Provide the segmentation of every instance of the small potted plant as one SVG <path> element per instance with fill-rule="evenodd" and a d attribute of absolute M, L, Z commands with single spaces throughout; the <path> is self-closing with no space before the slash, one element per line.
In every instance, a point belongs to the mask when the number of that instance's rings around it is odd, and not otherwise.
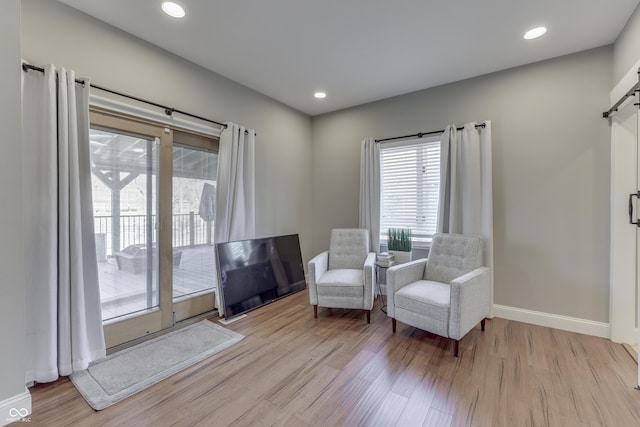
<path fill-rule="evenodd" d="M 388 251 L 394 255 L 396 263 L 403 263 L 411 260 L 412 240 L 411 230 L 402 228 L 389 228 L 388 233 L 388 238 L 387 243 Z"/>

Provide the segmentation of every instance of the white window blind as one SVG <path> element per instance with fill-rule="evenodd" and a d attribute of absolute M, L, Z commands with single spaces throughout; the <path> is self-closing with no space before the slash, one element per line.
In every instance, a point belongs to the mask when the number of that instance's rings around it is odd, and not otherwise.
<path fill-rule="evenodd" d="M 385 144 L 380 147 L 381 176 L 381 242 L 386 242 L 389 228 L 408 228 L 412 230 L 413 244 L 417 247 L 423 247 L 427 246 L 436 230 L 440 185 L 440 136 L 435 137 Z"/>

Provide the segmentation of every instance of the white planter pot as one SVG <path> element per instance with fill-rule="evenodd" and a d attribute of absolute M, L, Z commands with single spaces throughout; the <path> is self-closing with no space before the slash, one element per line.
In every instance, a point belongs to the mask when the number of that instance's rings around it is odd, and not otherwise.
<path fill-rule="evenodd" d="M 405 263 L 411 261 L 411 252 L 401 251 L 390 251 L 388 252 L 393 254 L 395 258 L 394 260 L 394 264 L 400 264 Z"/>

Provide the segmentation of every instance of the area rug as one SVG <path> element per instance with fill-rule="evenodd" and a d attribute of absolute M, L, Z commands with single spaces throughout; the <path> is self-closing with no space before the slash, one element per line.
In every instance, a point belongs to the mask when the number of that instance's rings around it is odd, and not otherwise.
<path fill-rule="evenodd" d="M 94 363 L 86 370 L 72 374 L 71 379 L 73 383 L 92 408 L 101 410 L 134 394 L 242 340 L 244 336 L 205 320 L 110 355 L 103 359 Z"/>

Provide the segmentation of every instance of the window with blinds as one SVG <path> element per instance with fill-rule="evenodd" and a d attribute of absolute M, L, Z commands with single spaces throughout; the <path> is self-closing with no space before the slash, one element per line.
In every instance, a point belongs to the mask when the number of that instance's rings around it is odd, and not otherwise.
<path fill-rule="evenodd" d="M 440 186 L 440 136 L 380 145 L 381 181 L 381 215 L 380 242 L 386 244 L 388 228 L 411 228 L 414 247 L 427 247 L 436 228 Z"/>

